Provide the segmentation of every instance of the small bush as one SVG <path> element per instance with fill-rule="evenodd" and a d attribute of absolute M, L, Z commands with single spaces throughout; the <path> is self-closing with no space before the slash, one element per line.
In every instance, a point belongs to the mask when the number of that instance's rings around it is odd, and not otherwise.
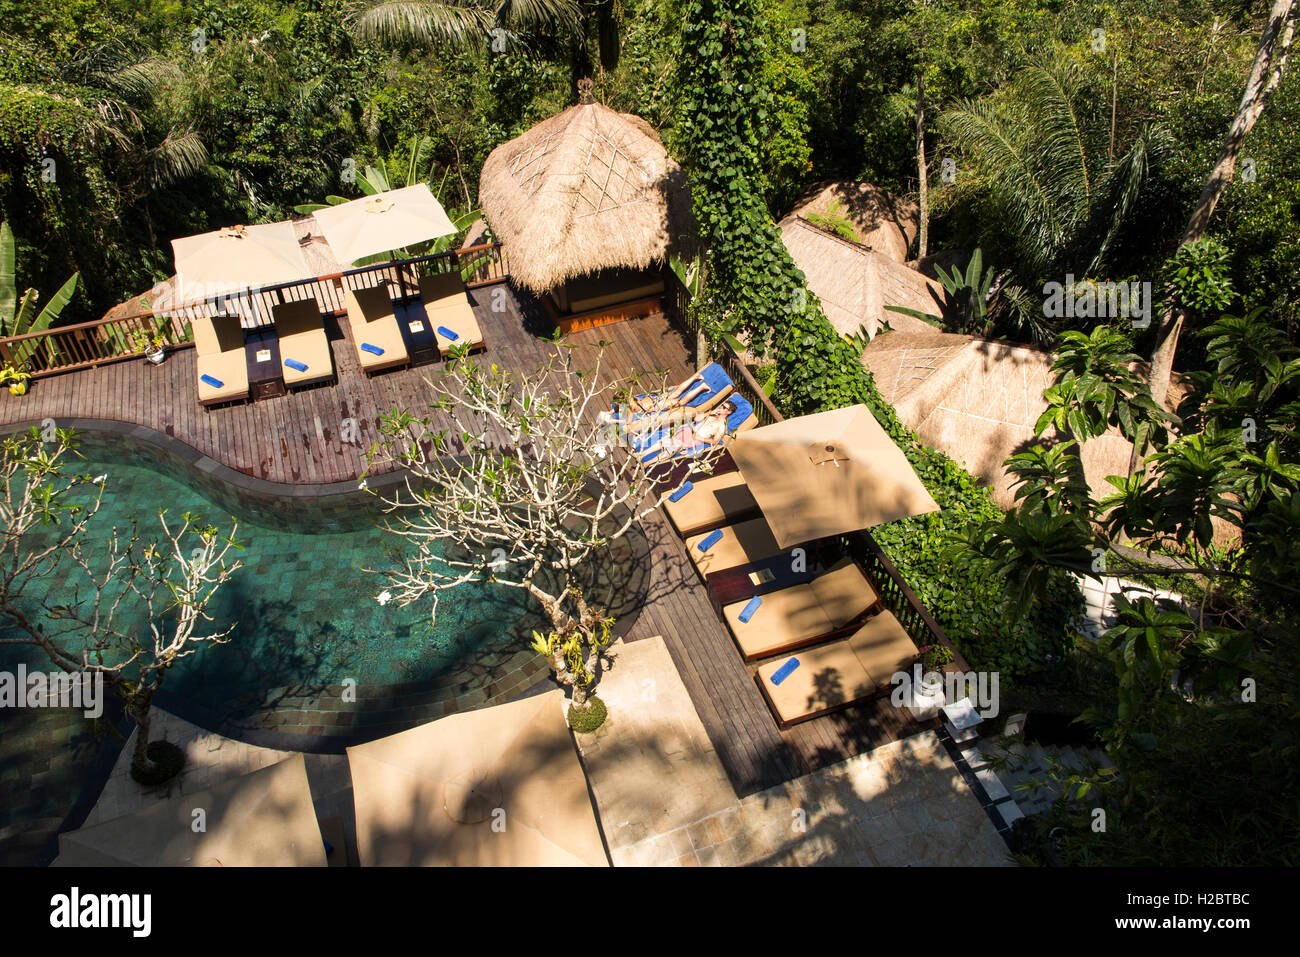
<path fill-rule="evenodd" d="M 186 760 L 184 751 L 173 743 L 163 740 L 159 740 L 147 744 L 146 753 L 152 764 L 148 766 L 133 761 L 130 772 L 133 779 L 145 786 L 154 786 L 162 784 L 174 778 L 183 768 Z"/>
<path fill-rule="evenodd" d="M 592 733 L 603 724 L 607 717 L 607 708 L 601 699 L 593 695 L 588 698 L 585 708 L 579 709 L 571 704 L 568 713 L 568 721 L 572 730 L 577 733 Z"/>

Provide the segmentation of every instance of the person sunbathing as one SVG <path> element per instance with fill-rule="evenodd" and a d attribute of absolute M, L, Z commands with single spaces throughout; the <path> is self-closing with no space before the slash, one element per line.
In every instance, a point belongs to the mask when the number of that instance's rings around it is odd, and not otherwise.
<path fill-rule="evenodd" d="M 664 450 L 673 452 L 690 451 L 714 445 L 721 441 L 728 434 L 728 420 L 731 414 L 736 411 L 736 404 L 729 399 L 710 412 L 671 431 L 661 440 L 642 450 L 640 454 L 643 459 Z"/>
<path fill-rule="evenodd" d="M 710 387 L 705 383 L 701 374 L 697 372 L 672 389 L 664 392 L 639 396 L 628 395 L 620 402 L 616 402 L 613 412 L 604 412 L 598 417 L 602 422 L 610 424 L 625 424 L 630 420 L 620 415 L 621 407 L 625 406 L 632 415 L 661 413 L 687 407 L 691 401 L 703 394 L 708 392 Z"/>

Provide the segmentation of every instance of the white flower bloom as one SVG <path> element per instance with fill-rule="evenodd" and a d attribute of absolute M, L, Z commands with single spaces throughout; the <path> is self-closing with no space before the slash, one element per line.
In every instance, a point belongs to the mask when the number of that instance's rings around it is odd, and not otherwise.
<path fill-rule="evenodd" d="M 108 474 L 104 473 L 97 476 L 93 479 L 93 484 L 101 484 L 107 479 L 107 475 Z"/>
<path fill-rule="evenodd" d="M 378 603 L 382 606 L 386 605 L 392 598 L 391 592 L 385 590 L 378 595 L 376 599 Z"/>
<path fill-rule="evenodd" d="M 363 480 L 358 484 L 358 489 L 363 491 L 368 488 L 368 480 Z"/>

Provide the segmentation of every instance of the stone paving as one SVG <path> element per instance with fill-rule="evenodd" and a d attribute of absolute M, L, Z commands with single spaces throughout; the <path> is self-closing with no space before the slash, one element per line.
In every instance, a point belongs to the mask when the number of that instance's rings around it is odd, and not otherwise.
<path fill-rule="evenodd" d="M 743 799 L 737 798 L 660 637 L 612 647 L 613 667 L 605 674 L 598 691 L 611 710 L 609 719 L 596 733 L 576 737 L 614 865 L 803 865 L 1003 865 L 1009 862 L 1005 845 L 933 732 L 916 735 Z M 282 760 L 290 753 L 223 738 L 155 708 L 152 737 L 171 741 L 187 751 L 187 767 L 178 779 L 160 788 L 144 789 L 128 776 L 134 731 L 86 822 L 87 826 L 127 814 L 170 795 L 191 793 Z M 344 755 L 306 755 L 307 770 L 319 819 L 341 818 L 349 859 L 356 860 L 350 772 Z"/>
<path fill-rule="evenodd" d="M 1006 846 L 933 732 L 918 734 L 743 799 L 737 799 L 661 639 L 653 638 L 614 648 L 615 667 L 602 679 L 599 692 L 610 708 L 610 718 L 595 734 L 577 736 L 614 865 L 871 865 L 1002 865 L 1008 863 Z"/>

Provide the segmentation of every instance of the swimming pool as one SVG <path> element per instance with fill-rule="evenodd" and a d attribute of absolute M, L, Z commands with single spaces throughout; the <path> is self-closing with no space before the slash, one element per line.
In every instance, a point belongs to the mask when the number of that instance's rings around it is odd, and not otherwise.
<path fill-rule="evenodd" d="M 375 571 L 389 564 L 384 545 L 395 540 L 375 524 L 376 509 L 354 496 L 348 505 L 325 510 L 296 499 L 292 508 L 258 500 L 256 515 L 242 508 L 239 494 L 208 494 L 184 465 L 113 436 L 89 433 L 78 435 L 82 456 L 74 470 L 106 475 L 102 506 L 93 520 L 92 539 L 105 540 L 109 531 L 136 521 L 146 540 L 160 535 L 157 512 L 166 508 L 170 520 L 190 511 L 228 532 L 233 511 L 244 564 L 208 607 L 216 628 L 235 625 L 227 643 L 206 645 L 171 668 L 164 685 L 166 695 L 197 707 L 198 723 L 324 735 L 352 735 L 365 724 L 392 725 L 410 717 L 427 720 L 500 695 L 504 679 L 524 672 L 539 680 L 545 665 L 527 648 L 531 631 L 548 624 L 535 600 L 522 591 L 489 584 L 467 584 L 441 595 L 436 622 L 429 622 L 430 602 L 403 607 L 375 600 L 385 583 Z M 630 542 L 615 546 L 594 573 L 614 614 L 623 619 L 636 607 L 637 548 Z M 31 589 L 30 601 L 59 605 L 70 600 L 64 583 L 45 579 Z M 42 664 L 40 650 L 0 648 L 0 662 Z M 340 700 L 348 684 L 356 688 L 356 700 Z"/>

